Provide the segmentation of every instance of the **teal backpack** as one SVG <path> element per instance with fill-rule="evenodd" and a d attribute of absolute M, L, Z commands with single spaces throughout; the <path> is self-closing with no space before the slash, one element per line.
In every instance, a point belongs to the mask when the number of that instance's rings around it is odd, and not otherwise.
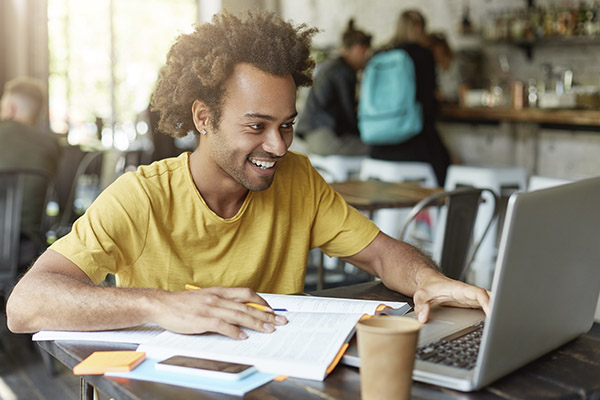
<path fill-rule="evenodd" d="M 358 112 L 358 123 L 361 139 L 364 143 L 372 145 L 395 145 L 406 141 L 421 132 L 423 124 L 422 109 L 421 104 L 416 101 L 416 78 L 415 69 L 412 59 L 405 50 L 397 49 L 376 54 L 368 63 L 365 69 L 361 87 Z"/>

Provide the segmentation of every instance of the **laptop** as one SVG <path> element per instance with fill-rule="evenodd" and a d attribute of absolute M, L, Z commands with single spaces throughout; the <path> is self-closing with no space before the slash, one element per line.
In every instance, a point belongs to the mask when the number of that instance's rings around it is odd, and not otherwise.
<path fill-rule="evenodd" d="M 600 178 L 592 178 L 543 190 L 513 194 L 509 199 L 491 291 L 490 311 L 487 317 L 479 310 L 439 307 L 433 308 L 429 321 L 420 332 L 419 345 L 413 375 L 414 380 L 462 391 L 477 390 L 585 333 L 592 327 L 600 286 Z M 354 343 L 342 358 L 342 363 L 359 367 L 360 360 Z M 440 347 L 454 346 L 457 335 L 466 349 L 438 352 Z"/>

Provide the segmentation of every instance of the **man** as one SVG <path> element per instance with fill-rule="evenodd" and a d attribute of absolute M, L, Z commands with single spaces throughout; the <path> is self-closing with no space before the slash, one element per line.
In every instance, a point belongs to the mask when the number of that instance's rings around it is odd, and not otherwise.
<path fill-rule="evenodd" d="M 354 22 L 351 18 L 342 37 L 342 50 L 340 56 L 326 61 L 319 66 L 315 81 L 308 95 L 305 107 L 298 120 L 297 135 L 305 141 L 307 152 L 322 155 L 367 155 L 369 147 L 361 141 L 357 120 L 357 98 L 356 94 L 357 78 L 357 73 L 365 67 L 371 52 L 371 36 L 354 28 Z"/>
<path fill-rule="evenodd" d="M 216 332 L 239 340 L 247 337 L 241 327 L 269 333 L 288 321 L 283 317 L 248 306 L 247 301 L 268 305 L 256 292 L 294 293 L 303 290 L 308 250 L 318 246 L 332 256 L 339 256 L 381 278 L 389 288 L 414 296 L 417 311 L 426 321 L 430 305 L 441 303 L 472 307 L 487 306 L 487 291 L 447 279 L 436 271 L 431 261 L 413 247 L 382 234 L 371 221 L 352 208 L 322 180 L 304 155 L 286 151 L 292 143 L 297 87 L 309 84 L 313 64 L 309 57 L 310 40 L 315 31 L 303 25 L 296 27 L 269 13 L 250 14 L 244 21 L 226 13 L 216 16 L 211 24 L 199 25 L 194 33 L 180 36 L 169 52 L 151 103 L 161 114 L 159 129 L 177 137 L 191 130 L 199 133 L 199 145 L 193 152 L 158 162 L 123 176 L 104 191 L 68 234 L 45 252 L 16 286 L 7 304 L 7 323 L 12 332 L 31 332 L 43 329 L 91 330 L 119 328 L 152 322 L 177 333 Z M 118 287 L 99 287 L 108 272 L 116 275 Z M 187 283 L 204 289 L 183 291 Z"/>
<path fill-rule="evenodd" d="M 0 170 L 13 169 L 34 169 L 47 173 L 50 177 L 55 174 L 60 153 L 60 148 L 57 141 L 51 133 L 41 131 L 37 127 L 45 97 L 45 88 L 41 82 L 32 78 L 15 78 L 5 84 L 0 103 Z M 31 177 L 26 180 L 24 191 L 21 224 L 22 237 L 21 242 L 21 258 L 23 263 L 31 262 L 37 255 L 31 247 L 40 240 L 40 224 L 43 211 L 47 183 L 43 178 Z"/>

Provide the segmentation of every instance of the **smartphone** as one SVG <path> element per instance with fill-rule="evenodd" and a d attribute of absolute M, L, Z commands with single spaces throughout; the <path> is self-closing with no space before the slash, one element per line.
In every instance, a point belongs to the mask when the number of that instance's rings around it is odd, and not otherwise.
<path fill-rule="evenodd" d="M 156 363 L 156 369 L 159 370 L 190 374 L 206 377 L 210 377 L 220 379 L 238 380 L 256 371 L 254 366 L 199 358 L 183 356 L 174 356 Z"/>

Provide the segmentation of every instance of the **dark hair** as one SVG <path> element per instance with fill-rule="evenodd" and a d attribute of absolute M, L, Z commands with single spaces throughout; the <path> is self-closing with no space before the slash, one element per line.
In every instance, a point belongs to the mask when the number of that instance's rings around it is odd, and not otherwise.
<path fill-rule="evenodd" d="M 194 33 L 180 35 L 167 54 L 166 64 L 161 70 L 159 79 L 151 101 L 152 111 L 160 111 L 159 130 L 173 137 L 183 137 L 190 131 L 196 132 L 192 117 L 191 108 L 194 101 L 199 99 L 206 103 L 211 113 L 211 125 L 215 127 L 219 125 L 225 92 L 225 84 L 237 64 L 246 62 L 266 72 L 280 76 L 291 74 L 297 86 L 308 86 L 313 83 L 311 78 L 314 62 L 310 57 L 311 38 L 318 29 L 303 24 L 296 27 L 270 12 L 249 12 L 244 20 L 226 12 L 214 15 L 211 22 L 196 26 Z"/>
<path fill-rule="evenodd" d="M 448 43 L 444 34 L 435 32 L 437 33 L 432 33 L 427 36 L 429 46 L 432 50 L 435 47 L 439 46 L 447 56 L 451 57 L 453 56 L 453 52 Z"/>
<path fill-rule="evenodd" d="M 354 29 L 354 19 L 350 19 L 348 23 L 347 27 L 342 37 L 342 44 L 344 49 L 348 49 L 355 45 L 361 45 L 369 47 L 371 46 L 371 42 L 372 36 L 360 30 Z"/>

